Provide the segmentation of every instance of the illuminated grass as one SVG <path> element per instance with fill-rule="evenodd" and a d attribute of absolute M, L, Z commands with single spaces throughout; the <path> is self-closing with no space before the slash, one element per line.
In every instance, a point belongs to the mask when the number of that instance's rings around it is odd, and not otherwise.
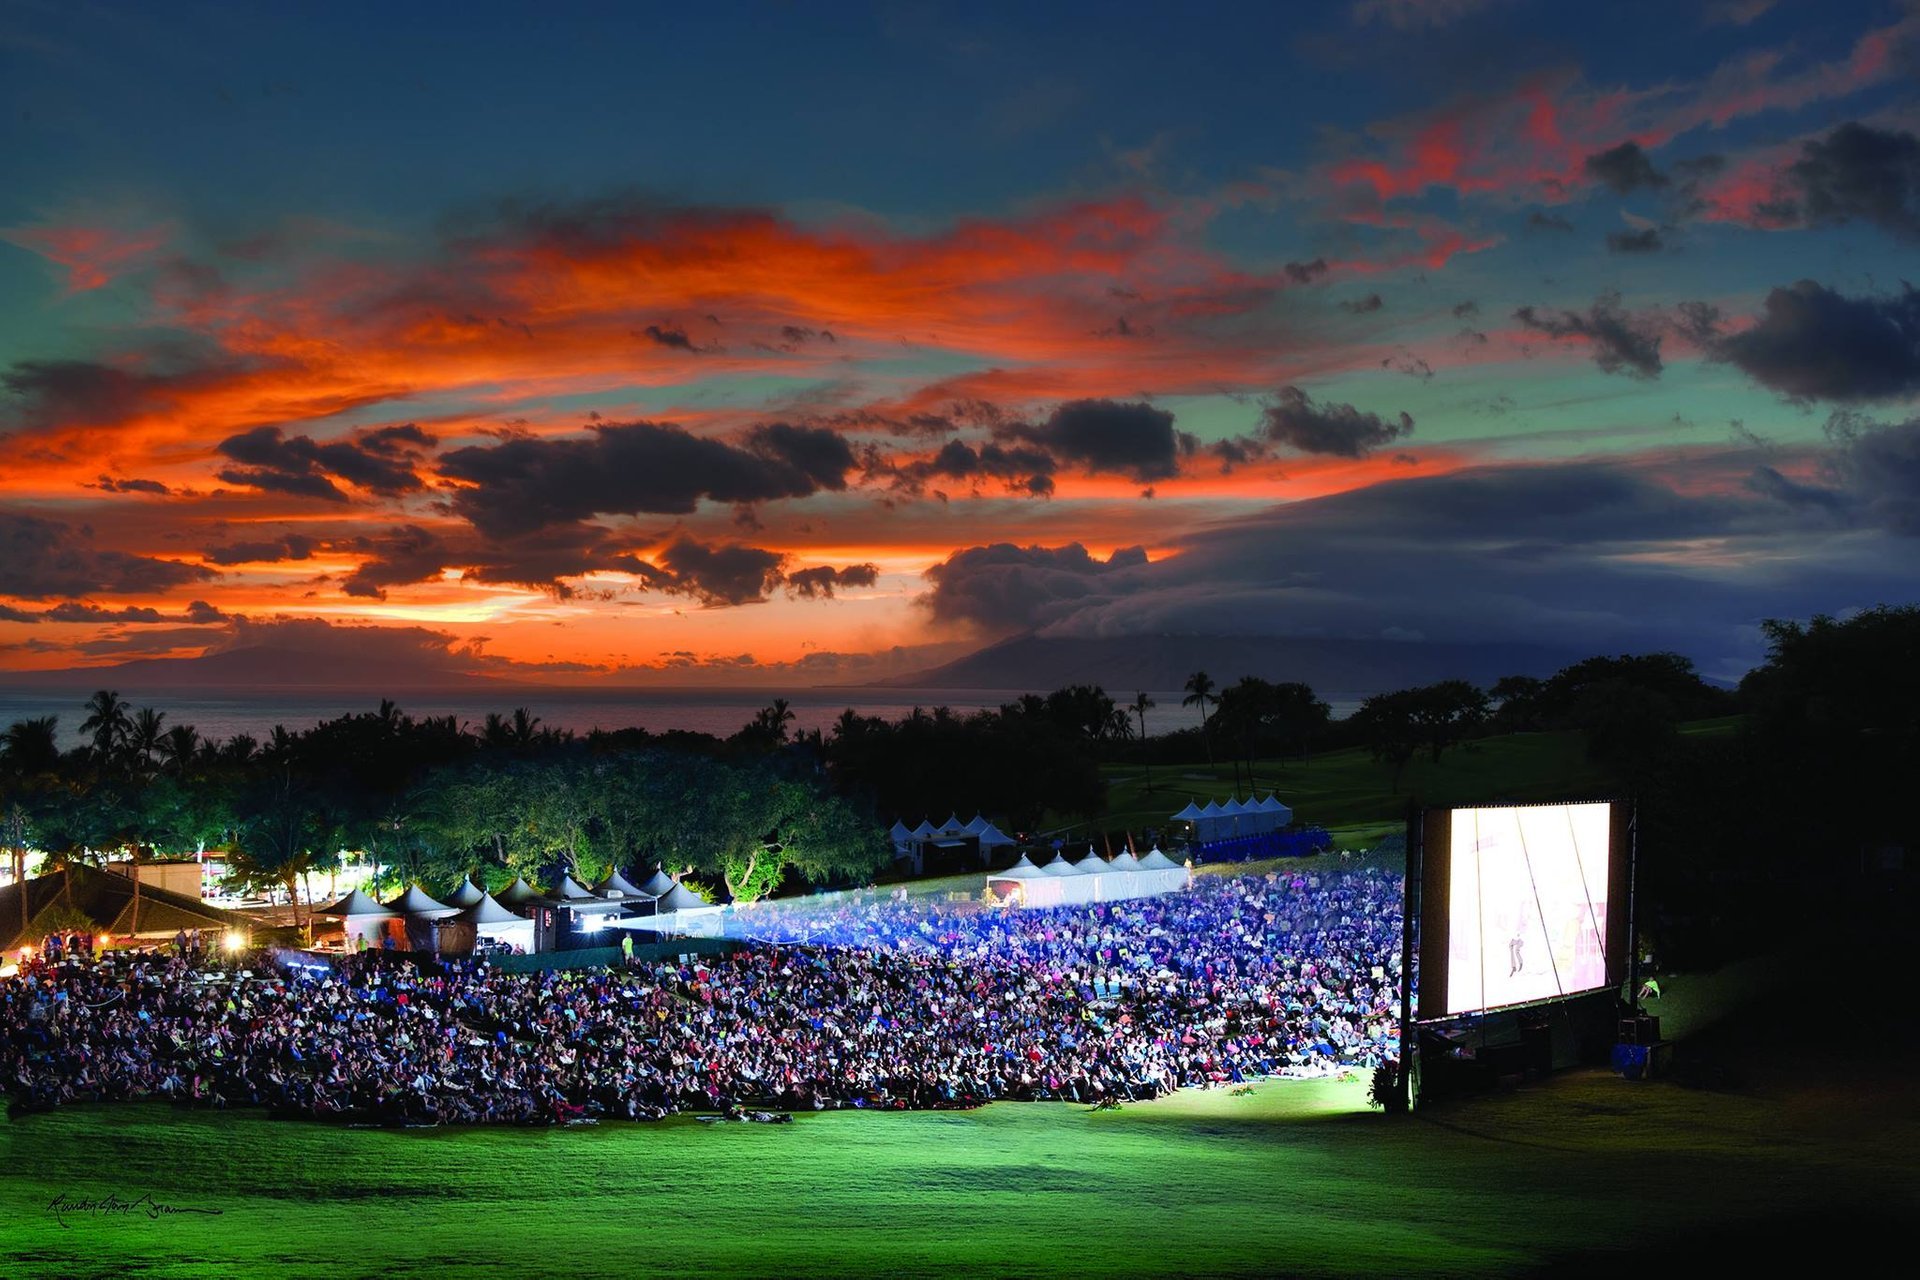
<path fill-rule="evenodd" d="M 1274 1082 L 1245 1097 L 1214 1090 L 1104 1113 L 1062 1104 L 1002 1104 L 969 1114 L 818 1114 L 781 1127 L 674 1122 L 543 1131 L 352 1131 L 144 1106 L 68 1110 L 0 1126 L 0 1254 L 7 1277 L 256 1275 L 405 1276 L 700 1274 L 818 1275 L 1335 1274 L 1482 1273 L 1532 1267 L 1627 1240 L 1646 1242 L 1765 1219 L 1774 1205 L 1804 1213 L 1894 1211 L 1911 1196 L 1912 1113 L 1864 1124 L 1848 1090 L 1822 1086 L 1782 1095 L 1718 1095 L 1623 1081 L 1595 1071 L 1396 1124 L 1366 1111 L 1360 1082 Z M 65 1231 L 44 1206 L 57 1194 L 139 1196 L 224 1209 L 219 1218 L 73 1219 Z"/>

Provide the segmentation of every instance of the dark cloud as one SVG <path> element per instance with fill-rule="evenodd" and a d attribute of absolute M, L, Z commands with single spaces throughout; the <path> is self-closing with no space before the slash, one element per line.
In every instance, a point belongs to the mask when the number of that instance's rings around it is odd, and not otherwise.
<path fill-rule="evenodd" d="M 1079 542 L 1056 548 L 1002 543 L 959 550 L 925 572 L 932 589 L 919 599 L 936 621 L 970 623 L 991 632 L 1026 630 L 1046 620 L 1064 605 L 1112 590 L 1107 580 L 1126 577 L 1148 564 L 1143 547 L 1116 550 L 1106 561 L 1097 560 Z"/>
<path fill-rule="evenodd" d="M 710 607 L 731 606 L 761 601 L 784 579 L 780 569 L 787 557 L 778 552 L 741 545 L 710 546 L 682 538 L 665 549 L 658 561 L 672 579 L 661 588 L 695 597 Z"/>
<path fill-rule="evenodd" d="M 774 454 L 693 435 L 677 425 L 641 421 L 622 424 L 596 424 L 586 437 L 555 439 L 519 438 L 450 450 L 439 459 L 442 476 L 466 484 L 453 498 L 454 508 L 490 537 L 503 538 L 549 526 L 573 523 L 597 515 L 691 513 L 702 500 L 739 504 L 809 496 L 827 485 L 817 469 L 819 451 L 810 447 L 800 465 L 778 452 L 798 439 L 784 436 L 785 444 L 768 443 Z"/>
<path fill-rule="evenodd" d="M 1572 223 L 1565 217 L 1557 214 L 1551 214 L 1538 210 L 1530 213 L 1527 225 L 1529 230 L 1570 233 L 1575 229 Z"/>
<path fill-rule="evenodd" d="M 1806 221 L 1815 224 L 1845 223 L 1856 219 L 1874 224 L 1903 238 L 1920 240 L 1920 138 L 1909 132 L 1877 129 L 1857 122 L 1847 122 L 1824 137 L 1804 143 L 1803 158 L 1790 166 L 1786 174 Z"/>
<path fill-rule="evenodd" d="M 1860 519 L 1906 537 L 1920 537 L 1920 417 L 1898 424 L 1873 424 L 1855 413 L 1842 411 L 1829 420 L 1827 433 L 1836 450 L 1830 468 L 1848 500 L 1856 507 Z"/>
<path fill-rule="evenodd" d="M 1668 177 L 1657 170 L 1650 159 L 1636 142 L 1627 141 L 1607 150 L 1587 156 L 1582 167 L 1589 177 L 1606 185 L 1617 193 L 1624 195 L 1643 188 L 1664 188 L 1670 183 Z"/>
<path fill-rule="evenodd" d="M 340 502 L 349 500 L 336 479 L 379 496 L 394 497 L 422 489 L 425 483 L 416 469 L 425 462 L 425 452 L 438 441 L 412 423 L 358 432 L 349 440 L 320 443 L 307 436 L 285 436 L 279 426 L 263 426 L 228 437 L 217 446 L 218 453 L 241 465 L 226 467 L 217 473 L 222 481 L 255 489 Z"/>
<path fill-rule="evenodd" d="M 227 621 L 230 616 L 204 601 L 194 600 L 178 615 L 167 615 L 152 607 L 107 608 L 85 601 L 68 601 L 40 611 L 31 611 L 0 605 L 0 620 L 28 623 L 48 622 L 90 624 L 170 624 L 207 625 Z"/>
<path fill-rule="evenodd" d="M 1646 380 L 1658 377 L 1663 368 L 1660 351 L 1662 335 L 1657 324 L 1631 316 L 1622 309 L 1620 297 L 1615 291 L 1601 294 L 1587 312 L 1564 310 L 1556 314 L 1529 306 L 1516 309 L 1514 317 L 1522 326 L 1557 338 L 1575 337 L 1588 341 L 1595 362 L 1606 373 L 1623 373 Z"/>
<path fill-rule="evenodd" d="M 928 483 L 944 479 L 973 483 L 990 480 L 1004 484 L 1009 489 L 1043 497 L 1053 492 L 1056 462 L 1048 451 L 1031 445 L 984 442 L 977 447 L 954 439 L 931 456 L 890 466 L 890 473 L 896 477 L 896 487 L 917 493 Z"/>
<path fill-rule="evenodd" d="M 684 329 L 676 325 L 663 325 L 649 324 L 643 331 L 646 337 L 661 346 L 697 353 L 699 349 Z"/>
<path fill-rule="evenodd" d="M 294 534 L 271 540 L 243 541 L 205 550 L 202 556 L 210 563 L 226 566 L 247 563 L 272 563 L 286 561 L 300 561 L 309 559 L 317 545 L 315 538 Z"/>
<path fill-rule="evenodd" d="M 828 344 L 837 344 L 837 338 L 830 330 L 818 329 L 795 325 L 784 325 L 780 330 L 781 341 L 779 345 L 781 350 L 794 351 L 807 344 L 817 342 L 824 342 Z"/>
<path fill-rule="evenodd" d="M 1480 310 L 1478 303 L 1470 299 L 1457 304 L 1451 309 L 1452 315 L 1459 319 L 1467 319 L 1477 316 Z"/>
<path fill-rule="evenodd" d="M 1636 230 L 1609 233 L 1605 238 L 1609 252 L 1634 254 L 1659 252 L 1666 247 L 1661 237 L 1660 229 L 1656 227 L 1647 227 Z"/>
<path fill-rule="evenodd" d="M 1745 330 L 1714 340 L 1708 349 L 1712 357 L 1730 362 L 1763 386 L 1795 399 L 1861 402 L 1902 398 L 1920 391 L 1920 291 L 1905 285 L 1897 294 L 1849 298 L 1808 279 L 1769 291 L 1759 322 Z"/>
<path fill-rule="evenodd" d="M 453 558 L 448 548 L 435 534 L 417 526 L 409 525 L 394 528 L 383 534 L 357 536 L 338 543 L 335 548 L 367 557 L 342 581 L 342 589 L 348 596 L 385 600 L 386 588 L 438 578 Z"/>
<path fill-rule="evenodd" d="M 223 374 L 195 359 L 168 352 L 147 353 L 155 369 L 136 372 L 103 363 L 81 360 L 22 360 L 0 373 L 0 391 L 5 391 L 0 425 L 39 430 L 58 427 L 111 425 L 140 414 L 163 410 L 173 405 L 178 395 Z"/>
<path fill-rule="evenodd" d="M 1837 513 L 1845 509 L 1845 497 L 1836 490 L 1806 484 L 1788 477 L 1772 466 L 1762 464 L 1755 467 L 1745 483 L 1754 493 L 1794 507 L 1814 507 Z"/>
<path fill-rule="evenodd" d="M 1281 388 L 1263 410 L 1258 433 L 1271 442 L 1304 453 L 1357 458 L 1413 432 L 1414 421 L 1405 411 L 1390 419 L 1361 411 L 1349 404 L 1326 403 L 1317 405 L 1303 389 L 1290 385 Z"/>
<path fill-rule="evenodd" d="M 838 491 L 846 488 L 846 475 L 857 466 L 852 447 L 838 432 L 821 427 L 771 423 L 754 427 L 747 436 L 747 446 L 760 455 L 791 467 L 809 480 L 819 489 Z"/>
<path fill-rule="evenodd" d="M 93 595 L 147 594 L 218 576 L 204 567 L 92 547 L 90 529 L 21 513 L 0 511 L 0 595 L 32 600 Z"/>
<path fill-rule="evenodd" d="M 788 593 L 800 598 L 833 597 L 838 588 L 871 587 L 877 582 L 878 568 L 875 564 L 865 563 L 836 568 L 832 566 L 815 566 L 794 571 L 786 575 L 785 584 Z"/>
<path fill-rule="evenodd" d="M 1344 310 L 1354 314 L 1362 314 L 1380 311 L 1384 305 L 1381 295 L 1376 292 L 1369 294 L 1362 298 L 1342 301 L 1339 305 Z"/>
<path fill-rule="evenodd" d="M 170 487 L 161 482 L 148 479 L 132 478 L 118 478 L 105 475 L 101 475 L 95 483 L 85 486 L 111 493 L 140 493 L 165 496 L 172 492 Z"/>
<path fill-rule="evenodd" d="M 1295 284 L 1305 284 L 1325 276 L 1329 270 L 1329 265 L 1323 256 L 1309 261 L 1290 261 L 1284 264 L 1283 271 L 1290 281 Z"/>
<path fill-rule="evenodd" d="M 1127 403 L 1092 399 L 1067 402 L 1055 409 L 1045 422 L 1036 426 L 1020 425 L 1006 428 L 1005 433 L 1045 448 L 1061 465 L 1081 466 L 1089 472 L 1120 474 L 1144 484 L 1178 475 L 1181 457 L 1191 454 L 1198 445 L 1192 436 L 1175 430 L 1173 414 L 1143 402 Z"/>

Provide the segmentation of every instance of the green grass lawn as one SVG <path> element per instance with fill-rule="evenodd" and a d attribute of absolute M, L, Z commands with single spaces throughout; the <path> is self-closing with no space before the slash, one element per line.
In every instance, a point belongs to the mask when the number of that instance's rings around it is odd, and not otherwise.
<path fill-rule="evenodd" d="M 0 1274 L 10 1277 L 733 1275 L 1489 1274 L 1579 1264 L 1597 1273 L 1624 1264 L 1616 1253 L 1779 1229 L 1779 1216 L 1892 1222 L 1915 1206 L 1913 1087 L 1899 1108 L 1862 1107 L 1857 1081 L 1780 1076 L 1737 1094 L 1704 1093 L 1587 1071 L 1398 1122 L 1367 1111 L 1361 1082 L 1267 1082 L 1247 1097 L 1207 1090 L 1103 1114 L 1067 1104 L 998 1104 L 973 1113 L 819 1114 L 786 1126 L 709 1126 L 690 1120 L 554 1130 L 349 1130 L 143 1105 L 73 1109 L 0 1125 Z M 66 1228 L 46 1206 L 59 1193 L 221 1209 L 221 1216 L 69 1217 Z"/>
<path fill-rule="evenodd" d="M 1257 761 L 1253 773 L 1259 792 L 1274 790 L 1292 807 L 1297 821 L 1322 825 L 1334 831 L 1348 847 L 1358 847 L 1370 837 L 1403 828 L 1406 805 L 1411 797 L 1425 804 L 1548 800 L 1608 794 L 1609 779 L 1586 760 L 1583 735 L 1564 732 L 1503 735 L 1456 744 L 1435 763 L 1424 752 L 1407 765 L 1396 792 L 1390 766 L 1375 762 L 1366 750 L 1355 748 L 1315 756 L 1311 763 L 1297 759 Z M 1109 788 L 1109 828 L 1140 831 L 1151 825 L 1167 829 L 1169 816 L 1191 801 L 1226 800 L 1234 791 L 1234 772 L 1230 763 L 1153 766 L 1150 794 L 1146 767 L 1130 763 L 1102 766 Z"/>

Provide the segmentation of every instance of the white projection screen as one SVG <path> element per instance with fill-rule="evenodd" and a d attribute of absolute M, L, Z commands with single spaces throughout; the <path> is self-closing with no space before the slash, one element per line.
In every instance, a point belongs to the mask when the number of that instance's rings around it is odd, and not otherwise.
<path fill-rule="evenodd" d="M 1608 802 L 1462 808 L 1429 813 L 1424 830 L 1420 1004 L 1422 1017 L 1441 1017 L 1559 998 L 1603 988 L 1618 980 L 1620 882 L 1625 856 L 1620 807 Z"/>

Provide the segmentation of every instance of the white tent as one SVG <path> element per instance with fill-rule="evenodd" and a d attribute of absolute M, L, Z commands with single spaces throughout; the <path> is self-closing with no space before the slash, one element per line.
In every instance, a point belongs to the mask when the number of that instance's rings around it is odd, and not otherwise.
<path fill-rule="evenodd" d="M 1273 830 L 1291 823 L 1293 816 L 1291 808 L 1283 802 L 1279 801 L 1276 795 L 1271 794 L 1258 804 L 1262 813 L 1270 815 L 1275 818 Z"/>
<path fill-rule="evenodd" d="M 1122 852 L 1115 855 L 1111 862 L 1112 869 L 1117 872 L 1131 872 L 1139 869 L 1139 861 L 1131 852 Z"/>
<path fill-rule="evenodd" d="M 902 853 L 906 852 L 914 837 L 914 832 L 901 821 L 897 819 L 888 832 L 889 838 L 896 852 Z"/>
<path fill-rule="evenodd" d="M 965 832 L 966 826 L 958 817 L 957 812 L 951 814 L 947 820 L 939 829 L 939 834 L 946 836 L 958 835 Z"/>
<path fill-rule="evenodd" d="M 484 891 L 469 878 L 465 878 L 457 888 L 444 899 L 447 905 L 463 909 L 473 906 L 485 896 Z"/>
<path fill-rule="evenodd" d="M 924 819 L 913 830 L 911 834 L 917 840 L 926 840 L 936 837 L 939 831 Z"/>
<path fill-rule="evenodd" d="M 1041 870 L 1023 853 L 1019 859 L 1002 874 L 1013 874 L 1029 872 L 1037 872 Z"/>
<path fill-rule="evenodd" d="M 389 922 L 399 919 L 398 913 L 382 905 L 361 889 L 357 889 L 329 906 L 318 909 L 314 914 L 340 918 L 349 948 L 363 940 L 369 945 L 377 945 Z"/>
<path fill-rule="evenodd" d="M 1078 887 L 1087 883 L 1076 877 L 1055 877 L 1038 870 L 989 874 L 986 887 L 997 897 L 1022 907 L 1039 908 L 1066 905 L 1077 902 L 1091 901 L 1091 897 L 1081 896 Z"/>
<path fill-rule="evenodd" d="M 1016 845 L 1017 841 L 1001 832 L 994 824 L 987 822 L 977 835 L 982 849 L 986 849 Z"/>
<path fill-rule="evenodd" d="M 1190 883 L 1191 873 L 1187 868 L 1173 861 L 1156 848 L 1139 860 L 1139 870 L 1134 874 L 1144 893 L 1162 893 L 1184 889 Z"/>
<path fill-rule="evenodd" d="M 1182 810 L 1170 817 L 1172 821 L 1197 821 L 1204 816 L 1204 811 L 1198 807 L 1195 803 L 1190 801 Z"/>
<path fill-rule="evenodd" d="M 677 882 L 662 869 L 657 867 L 655 871 L 640 887 L 643 893 L 656 898 L 663 897 L 673 889 Z"/>
<path fill-rule="evenodd" d="M 1067 860 L 1063 854 L 1057 854 L 1053 859 L 1039 868 L 1045 874 L 1061 877 L 1072 877 L 1078 874 L 1071 862 Z"/>
<path fill-rule="evenodd" d="M 656 915 L 605 920 L 604 924 L 617 928 L 693 936 L 718 936 L 723 932 L 722 907 L 708 903 L 683 885 L 675 884 L 670 891 L 658 900 Z"/>
<path fill-rule="evenodd" d="M 964 834 L 979 836 L 993 826 L 981 814 L 976 813 L 975 817 L 963 826 L 962 830 Z"/>

